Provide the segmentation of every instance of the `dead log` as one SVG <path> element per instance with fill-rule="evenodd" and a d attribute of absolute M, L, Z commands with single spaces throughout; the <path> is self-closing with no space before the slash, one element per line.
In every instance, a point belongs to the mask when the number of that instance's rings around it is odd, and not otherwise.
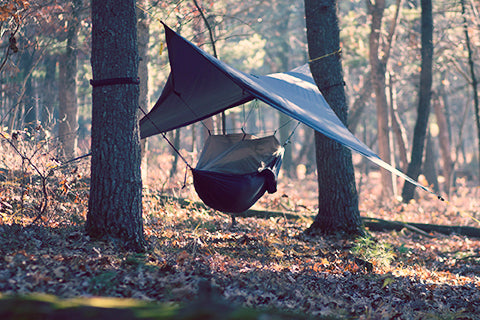
<path fill-rule="evenodd" d="M 467 226 L 452 226 L 431 224 L 417 223 L 407 223 L 396 221 L 389 221 L 381 219 L 373 218 L 369 218 L 363 217 L 364 226 L 371 231 L 399 231 L 405 228 L 415 231 L 411 228 L 413 227 L 428 234 L 434 232 L 448 235 L 453 234 L 463 235 L 464 236 L 480 238 L 480 228 L 471 227 Z"/>
<path fill-rule="evenodd" d="M 403 229 L 407 229 L 411 231 L 433 239 L 434 235 L 430 234 L 434 232 L 448 235 L 455 234 L 470 237 L 480 238 L 480 228 L 465 226 L 453 226 L 430 224 L 405 222 L 384 220 L 376 218 L 362 217 L 363 225 L 371 231 L 400 231 Z M 267 219 L 273 217 L 282 217 L 293 220 L 302 219 L 314 219 L 315 215 L 305 215 L 294 212 L 268 211 L 250 209 L 244 212 L 235 214 L 236 217 L 253 217 Z M 190 207 L 208 209 L 206 205 L 201 202 L 196 202 L 185 199 L 162 195 L 160 196 L 163 201 L 174 201 L 178 203 L 183 207 Z"/>

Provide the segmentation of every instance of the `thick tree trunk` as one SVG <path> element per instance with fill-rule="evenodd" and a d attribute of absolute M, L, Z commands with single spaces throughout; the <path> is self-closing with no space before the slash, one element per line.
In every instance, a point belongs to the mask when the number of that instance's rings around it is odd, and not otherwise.
<path fill-rule="evenodd" d="M 422 161 L 426 134 L 430 109 L 430 105 L 432 81 L 433 43 L 432 44 L 433 29 L 432 0 L 421 0 L 422 13 L 421 14 L 421 44 L 422 42 L 421 55 L 422 59 L 421 64 L 420 82 L 419 103 L 417 111 L 417 120 L 415 125 L 411 157 L 407 172 L 407 175 L 416 180 L 419 176 L 422 165 Z M 403 202 L 407 203 L 414 197 L 415 185 L 405 182 L 402 193 Z"/>
<path fill-rule="evenodd" d="M 136 23 L 135 0 L 91 0 L 92 18 L 92 55 L 93 89 L 91 159 L 91 180 L 89 204 L 86 226 L 86 230 L 91 237 L 113 239 L 118 240 L 123 247 L 138 251 L 144 250 L 142 210 L 142 184 L 140 170 L 141 159 L 137 116 L 139 92 L 139 88 L 136 82 L 138 70 L 137 35 Z"/>
<path fill-rule="evenodd" d="M 82 4 L 82 0 L 74 0 L 71 4 L 71 16 L 68 22 L 67 39 L 67 45 L 65 53 L 60 57 L 59 72 L 59 120 L 58 133 L 62 146 L 63 154 L 67 159 L 74 158 L 77 144 L 78 114 L 77 91 L 77 84 L 76 80 L 77 72 L 77 57 L 78 35 L 79 25 L 80 19 L 79 14 Z"/>
<path fill-rule="evenodd" d="M 315 137 L 317 165 L 319 193 L 319 211 L 313 223 L 306 233 L 334 233 L 343 232 L 349 234 L 364 234 L 358 208 L 358 196 L 356 188 L 351 152 L 336 142 L 316 132 Z M 342 121 L 346 124 L 348 107 L 347 108 L 340 55 L 330 53 L 339 52 L 340 45 L 338 19 L 336 13 L 336 0 L 305 0 L 305 5 L 308 45 L 311 60 L 310 67 L 316 83 L 330 105 Z"/>

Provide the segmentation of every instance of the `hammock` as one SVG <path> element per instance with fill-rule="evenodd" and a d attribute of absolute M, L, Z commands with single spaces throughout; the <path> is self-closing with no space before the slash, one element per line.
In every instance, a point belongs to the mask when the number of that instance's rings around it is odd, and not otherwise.
<path fill-rule="evenodd" d="M 277 139 L 273 136 L 258 138 L 245 134 L 230 134 L 226 135 L 211 135 L 207 140 L 196 167 L 192 169 L 195 190 L 203 202 L 211 208 L 228 213 L 240 213 L 249 209 L 265 192 L 274 193 L 277 189 L 277 177 L 282 161 L 284 148 L 279 143 Z"/>

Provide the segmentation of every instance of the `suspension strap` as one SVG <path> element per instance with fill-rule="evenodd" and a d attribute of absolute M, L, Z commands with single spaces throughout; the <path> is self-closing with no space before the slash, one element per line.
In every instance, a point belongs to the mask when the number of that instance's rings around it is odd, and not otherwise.
<path fill-rule="evenodd" d="M 139 85 L 140 81 L 139 77 L 121 77 L 117 78 L 111 78 L 95 80 L 93 79 L 90 80 L 90 85 L 91 83 L 92 87 L 108 86 L 114 85 L 129 84 Z"/>

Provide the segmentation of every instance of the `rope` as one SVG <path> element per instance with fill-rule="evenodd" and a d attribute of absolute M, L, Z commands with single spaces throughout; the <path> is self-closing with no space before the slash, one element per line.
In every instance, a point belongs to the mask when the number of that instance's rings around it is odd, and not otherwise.
<path fill-rule="evenodd" d="M 300 124 L 302 122 L 298 121 L 297 125 L 295 127 L 287 138 L 283 145 L 284 148 L 288 143 L 290 143 L 290 139 L 293 135 Z"/>
<path fill-rule="evenodd" d="M 339 49 L 335 51 L 324 55 L 313 59 L 310 59 L 309 62 L 310 63 L 320 60 L 324 58 L 326 58 L 330 56 L 338 54 L 339 56 L 342 52 L 342 48 L 339 48 Z"/>
<path fill-rule="evenodd" d="M 195 112 L 183 98 L 181 95 L 181 94 L 174 90 L 175 95 L 177 95 L 177 96 L 190 111 L 195 117 L 199 118 L 198 114 Z M 200 120 L 200 123 L 205 127 L 209 134 L 210 135 L 211 135 L 211 131 L 209 127 L 202 121 L 204 120 Z M 160 130 L 158 129 L 160 128 L 156 127 L 157 130 Z M 144 113 L 145 113 L 143 110 L 141 111 Z M 152 119 L 151 122 L 153 123 Z"/>
<path fill-rule="evenodd" d="M 281 125 L 274 131 L 274 136 L 277 132 L 277 131 L 291 123 L 291 122 L 295 119 L 291 118 L 290 119 Z"/>
<path fill-rule="evenodd" d="M 244 118 L 243 121 L 241 130 L 244 132 L 244 128 L 247 126 L 247 122 L 250 116 L 254 110 L 259 108 L 258 100 L 256 99 L 255 99 L 251 102 L 251 106 L 247 115 L 245 117 L 245 105 L 244 103 L 243 110 L 244 115 L 243 118 Z"/>
<path fill-rule="evenodd" d="M 184 158 L 180 152 L 168 138 L 164 132 L 160 132 L 160 133 L 162 136 L 172 148 L 179 156 L 183 162 L 187 165 L 188 168 L 193 169 L 186 159 Z M 157 130 L 161 131 L 155 123 L 148 115 L 144 109 L 140 106 L 139 107 L 140 111 L 142 112 L 147 119 L 148 120 L 150 121 Z"/>

